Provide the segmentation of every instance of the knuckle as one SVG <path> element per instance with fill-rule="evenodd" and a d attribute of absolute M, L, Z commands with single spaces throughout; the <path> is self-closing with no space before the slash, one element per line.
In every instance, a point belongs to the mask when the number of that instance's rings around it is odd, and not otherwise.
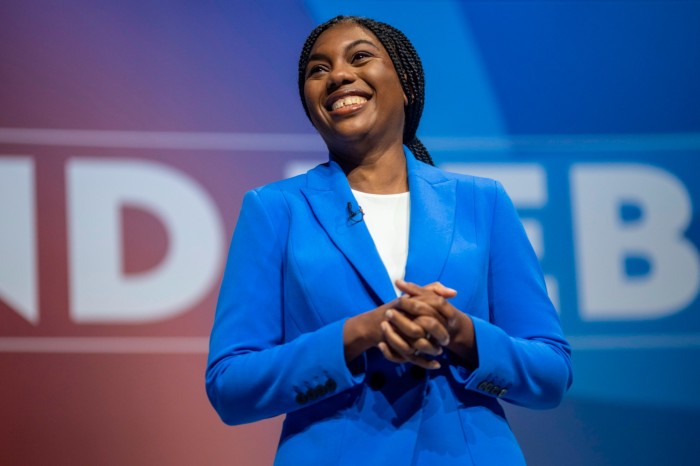
<path fill-rule="evenodd" d="M 420 339 L 415 342 L 414 347 L 421 352 L 426 353 L 432 354 L 434 350 L 433 346 L 426 340 L 424 339 Z"/>
<path fill-rule="evenodd" d="M 391 342 L 392 349 L 397 352 L 401 353 L 405 353 L 410 350 L 410 348 L 403 340 L 399 339 L 396 339 Z"/>
<path fill-rule="evenodd" d="M 415 323 L 423 327 L 427 325 L 430 325 L 430 323 L 433 319 L 429 316 L 425 315 L 419 315 L 414 321 Z"/>
<path fill-rule="evenodd" d="M 427 304 L 422 301 L 418 301 L 416 304 L 416 312 L 420 313 L 422 315 L 429 315 L 431 312 L 431 306 Z"/>
<path fill-rule="evenodd" d="M 408 329 L 407 330 L 407 336 L 414 339 L 418 339 L 424 336 L 425 332 L 421 327 L 415 326 Z"/>

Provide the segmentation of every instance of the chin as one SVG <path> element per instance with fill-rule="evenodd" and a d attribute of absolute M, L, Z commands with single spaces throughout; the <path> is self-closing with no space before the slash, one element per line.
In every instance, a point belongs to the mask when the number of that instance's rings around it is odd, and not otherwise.
<path fill-rule="evenodd" d="M 371 128 L 366 125 L 345 125 L 341 128 L 326 129 L 326 131 L 320 132 L 324 140 L 328 142 L 332 141 L 349 142 L 358 142 L 367 138 L 371 132 Z"/>

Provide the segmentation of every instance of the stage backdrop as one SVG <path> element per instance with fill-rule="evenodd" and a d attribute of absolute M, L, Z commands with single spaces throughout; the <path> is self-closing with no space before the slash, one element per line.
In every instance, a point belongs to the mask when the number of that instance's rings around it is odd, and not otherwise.
<path fill-rule="evenodd" d="M 328 157 L 321 142 L 301 111 L 296 83 L 296 58 L 307 33 L 318 23 L 339 13 L 361 14 L 387 21 L 407 32 L 425 61 L 428 103 L 419 133 L 442 168 L 500 178 L 515 201 L 547 276 L 548 287 L 573 348 L 574 384 L 561 407 L 541 413 L 510 407 L 507 412 L 531 465 L 623 465 L 694 464 L 700 454 L 700 365 L 700 215 L 700 4 L 693 2 L 254 1 L 0 1 L 0 464 L 266 465 L 272 462 L 281 418 L 233 428 L 222 425 L 206 400 L 203 374 L 218 285 L 229 240 L 245 190 L 303 171 Z"/>

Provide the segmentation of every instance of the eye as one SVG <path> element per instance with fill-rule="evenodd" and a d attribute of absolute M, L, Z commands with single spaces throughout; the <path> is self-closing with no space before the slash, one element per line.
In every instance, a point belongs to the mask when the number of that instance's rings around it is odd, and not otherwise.
<path fill-rule="evenodd" d="M 354 53 L 352 57 L 352 63 L 356 62 L 360 61 L 360 62 L 368 58 L 372 58 L 372 54 L 368 52 L 364 51 L 359 51 L 355 53 Z"/>
<path fill-rule="evenodd" d="M 308 77 L 306 78 L 311 77 L 315 75 L 324 71 L 326 69 L 320 64 L 315 64 L 309 68 L 306 75 Z"/>

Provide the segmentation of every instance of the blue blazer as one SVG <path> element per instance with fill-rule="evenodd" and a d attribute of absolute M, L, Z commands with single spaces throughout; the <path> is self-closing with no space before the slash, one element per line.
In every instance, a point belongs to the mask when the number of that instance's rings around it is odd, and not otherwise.
<path fill-rule="evenodd" d="M 393 364 L 374 348 L 349 365 L 345 363 L 342 332 L 345 319 L 393 300 L 397 296 L 365 224 L 348 214 L 348 202 L 357 207 L 344 173 L 333 160 L 302 175 L 249 191 L 245 196 L 229 252 L 212 332 L 206 379 L 207 394 L 223 421 L 234 426 L 286 413 L 275 464 L 358 465 L 392 464 L 407 465 L 516 465 L 525 463 L 498 400 L 535 408 L 556 407 L 571 382 L 570 346 L 563 336 L 557 314 L 546 293 L 540 266 L 509 198 L 497 181 L 449 173 L 419 162 L 409 155 L 407 161 L 410 196 L 410 229 L 406 280 L 421 285 L 439 281 L 459 292 L 450 302 L 473 318 L 480 365 L 472 371 L 458 364 L 447 351 L 439 357 L 443 368 L 429 372 L 410 364 Z"/>

